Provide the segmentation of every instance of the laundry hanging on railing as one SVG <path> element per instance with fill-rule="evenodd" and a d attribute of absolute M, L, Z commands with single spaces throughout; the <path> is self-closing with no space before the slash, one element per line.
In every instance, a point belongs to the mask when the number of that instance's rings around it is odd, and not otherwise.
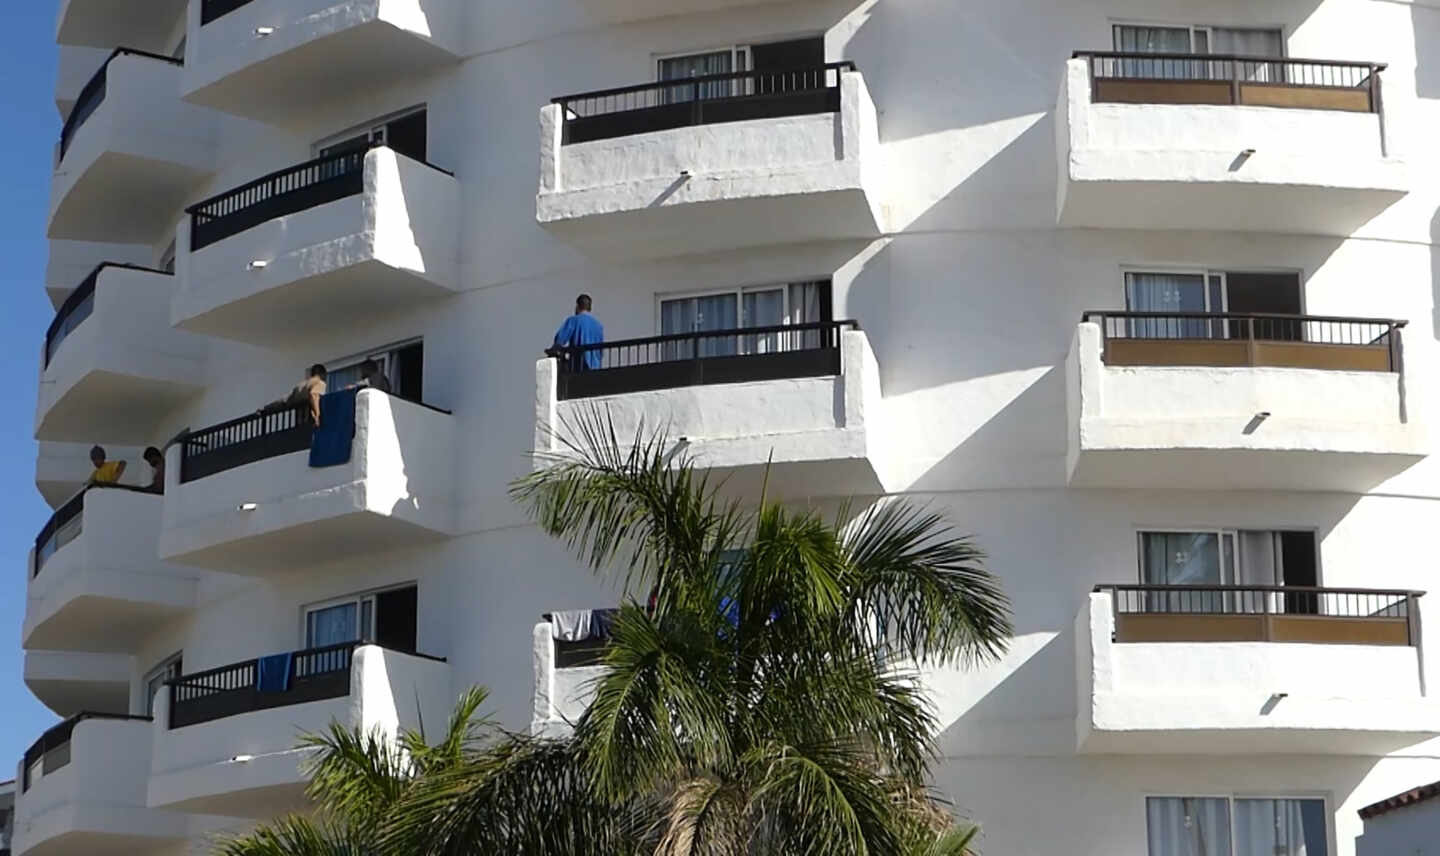
<path fill-rule="evenodd" d="M 312 436 L 309 466 L 315 468 L 335 466 L 348 463 L 351 459 L 356 420 L 357 390 L 351 389 L 323 395 L 320 400 L 320 424 Z"/>

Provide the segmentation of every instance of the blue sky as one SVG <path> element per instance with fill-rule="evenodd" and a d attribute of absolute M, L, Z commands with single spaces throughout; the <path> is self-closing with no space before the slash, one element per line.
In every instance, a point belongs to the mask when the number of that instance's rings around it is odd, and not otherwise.
<path fill-rule="evenodd" d="M 12 778 L 21 754 L 56 717 L 38 703 L 23 684 L 20 633 L 26 598 L 26 564 L 29 547 L 51 513 L 34 487 L 35 446 L 33 432 L 39 348 L 53 312 L 43 290 L 47 248 L 44 234 L 52 153 L 60 123 L 53 99 L 56 56 L 54 29 L 56 0 L 6 0 L 0 3 L 0 32 L 7 33 L 7 48 L 0 56 L 0 79 L 8 82 L 0 93 L 0 110 L 7 132 L 0 135 L 0 190 L 0 251 L 4 306 L 0 316 L 0 363 L 8 367 L 9 385 L 0 385 L 0 558 L 0 580 L 4 580 L 0 604 L 0 781 Z"/>

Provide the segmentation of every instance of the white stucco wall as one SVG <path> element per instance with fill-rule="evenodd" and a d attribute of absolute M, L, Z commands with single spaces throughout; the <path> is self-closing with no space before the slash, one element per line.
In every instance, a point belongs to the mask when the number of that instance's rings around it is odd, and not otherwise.
<path fill-rule="evenodd" d="M 1072 484 L 1102 487 L 1160 486 L 1193 474 L 1205 483 L 1239 488 L 1284 485 L 1300 489 L 1365 489 L 1414 465 L 1430 451 L 1429 428 L 1419 421 L 1424 409 L 1411 410 L 1405 374 L 1397 372 L 1368 372 L 1259 367 L 1226 368 L 1104 365 L 1100 325 L 1089 321 L 1078 326 L 1066 364 L 1067 398 L 1070 423 L 1067 459 Z"/>
<path fill-rule="evenodd" d="M 167 483 L 159 554 L 176 562 L 252 574 L 294 574 L 303 561 L 325 561 L 372 550 L 444 537 L 454 529 L 454 432 L 452 416 L 375 391 L 361 390 L 357 395 L 355 431 L 350 462 L 333 467 L 309 468 L 309 450 L 262 460 L 187 483 L 180 483 L 180 445 L 171 448 L 167 461 Z"/>
<path fill-rule="evenodd" d="M 1079 57 L 1066 62 L 1057 112 L 1059 153 L 1059 223 L 1072 227 L 1139 228 L 1220 228 L 1347 235 L 1403 196 L 1409 189 L 1408 166 L 1386 148 L 1385 114 L 1269 107 L 1107 103 L 1092 102 L 1089 60 Z"/>
<path fill-rule="evenodd" d="M 293 341 L 294 337 L 351 325 L 370 316 L 446 294 L 457 288 L 459 187 L 454 177 L 383 147 L 366 154 L 362 193 L 274 219 L 192 252 L 188 221 L 180 224 L 176 274 L 181 284 L 175 293 L 170 318 L 176 325 L 202 333 L 270 345 Z"/>
<path fill-rule="evenodd" d="M 770 243 L 877 236 L 881 219 L 874 161 L 878 154 L 875 106 L 860 72 L 839 73 L 840 112 L 695 126 L 564 145 L 561 105 L 550 104 L 541 109 L 541 169 L 537 219 L 580 245 L 629 256 L 674 254 Z"/>
<path fill-rule="evenodd" d="M 417 730 L 423 721 L 427 730 L 447 720 L 452 704 L 449 668 L 446 663 L 363 645 L 355 649 L 351 667 L 351 693 L 340 698 L 241 714 L 177 729 L 169 729 L 169 693 L 158 693 L 147 805 L 246 817 L 261 816 L 286 807 L 298 809 L 303 805 L 303 765 L 309 754 L 295 747 L 301 734 L 322 732 L 333 722 L 392 737 L 401 729 Z"/>
<path fill-rule="evenodd" d="M 169 326 L 169 305 L 176 286 L 174 276 L 119 267 L 104 267 L 96 282 L 91 314 L 60 341 L 48 366 L 42 363 L 35 426 L 38 439 L 79 443 L 95 438 L 94 425 L 98 418 L 106 424 L 108 438 L 132 445 L 141 445 L 153 436 L 164 413 L 201 391 L 207 345 L 199 336 Z"/>
<path fill-rule="evenodd" d="M 1391 810 L 1382 815 L 1364 821 L 1364 832 L 1355 842 L 1356 856 L 1433 856 L 1440 851 L 1440 806 L 1433 798 L 1420 803 Z"/>
<path fill-rule="evenodd" d="M 563 737 L 569 734 L 573 726 L 588 706 L 593 693 L 593 682 L 605 673 L 604 666 L 586 666 L 559 668 L 555 667 L 553 625 L 549 622 L 541 621 L 535 625 L 532 634 L 532 658 L 534 666 L 534 705 L 530 728 L 531 735 L 549 737 Z"/>

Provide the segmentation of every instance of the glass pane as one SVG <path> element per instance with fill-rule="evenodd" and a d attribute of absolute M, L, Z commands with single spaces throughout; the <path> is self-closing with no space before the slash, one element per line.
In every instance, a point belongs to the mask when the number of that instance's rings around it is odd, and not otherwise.
<path fill-rule="evenodd" d="M 368 598 L 361 602 L 360 633 L 360 639 L 369 641 L 375 639 L 374 626 L 374 599 Z"/>
<path fill-rule="evenodd" d="M 1190 27 L 1165 27 L 1122 25 L 1115 25 L 1114 32 L 1115 50 L 1123 52 L 1168 53 L 1187 53 L 1192 51 Z"/>
<path fill-rule="evenodd" d="M 1151 54 L 1184 54 L 1193 52 L 1190 27 L 1164 27 L 1117 25 L 1112 29 L 1116 52 Z M 1127 58 L 1108 62 L 1097 70 L 1107 77 L 1150 79 L 1192 79 L 1206 76 L 1206 62 L 1197 60 Z"/>
<path fill-rule="evenodd" d="M 738 298 L 733 292 L 717 295 L 661 301 L 661 333 L 665 335 L 736 329 L 739 325 Z M 700 356 L 705 357 L 732 355 L 738 353 L 738 342 L 735 336 L 707 337 L 699 340 Z M 667 344 L 662 350 L 664 360 L 694 359 L 695 355 L 695 341 L 682 340 Z"/>
<path fill-rule="evenodd" d="M 785 294 L 781 288 L 746 292 L 743 297 L 744 312 L 743 327 L 769 327 L 782 325 L 785 320 Z M 750 353 L 773 353 L 782 350 L 781 333 L 771 333 L 745 337 L 743 352 Z"/>
<path fill-rule="evenodd" d="M 1221 798 L 1147 798 L 1148 856 L 1231 856 L 1229 807 L 1228 800 Z"/>
<path fill-rule="evenodd" d="M 1323 800 L 1261 799 L 1236 799 L 1235 804 L 1235 826 L 1236 856 L 1328 856 L 1327 816 Z"/>
<path fill-rule="evenodd" d="M 317 648 L 340 644 L 357 640 L 357 621 L 358 605 L 354 602 L 311 611 L 307 616 L 307 631 L 306 648 Z"/>
<path fill-rule="evenodd" d="M 1127 307 L 1129 311 L 1170 314 L 1185 313 L 1203 313 L 1207 310 L 1206 277 L 1200 274 L 1168 273 L 1126 273 Z M 1154 318 L 1130 319 L 1126 335 L 1137 338 L 1209 338 L 1210 324 L 1206 319 L 1189 319 L 1181 317 L 1158 317 Z"/>
<path fill-rule="evenodd" d="M 733 69 L 733 51 L 728 50 L 663 59 L 659 61 L 659 81 L 685 80 L 689 78 L 730 73 Z M 719 80 L 693 86 L 689 85 L 669 87 L 662 91 L 662 104 L 689 102 L 697 93 L 700 99 L 727 97 L 733 93 L 734 81 Z"/>
<path fill-rule="evenodd" d="M 1143 583 L 1150 585 L 1220 586 L 1226 581 L 1223 570 L 1221 538 L 1215 533 L 1148 533 L 1142 533 L 1142 567 Z M 1222 592 L 1193 592 L 1151 593 L 1146 599 L 1149 611 L 1176 613 L 1219 613 L 1225 611 Z M 1227 537 L 1225 549 L 1233 563 L 1233 545 Z"/>

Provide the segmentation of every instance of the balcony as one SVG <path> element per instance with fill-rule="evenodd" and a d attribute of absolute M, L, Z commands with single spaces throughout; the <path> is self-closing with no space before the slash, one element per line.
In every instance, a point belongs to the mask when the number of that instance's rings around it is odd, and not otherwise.
<path fill-rule="evenodd" d="M 97 487 L 82 491 L 58 509 L 36 537 L 21 641 L 26 648 L 78 651 L 134 650 L 156 627 L 194 605 L 197 585 L 193 570 L 164 565 L 156 558 L 163 506 L 163 497 L 135 489 L 119 487 Z"/>
<path fill-rule="evenodd" d="M 152 725 L 151 718 L 82 713 L 47 731 L 24 755 L 15 803 L 14 853 L 34 856 L 73 854 L 128 856 L 185 839 L 189 818 L 181 814 L 150 810 L 146 805 Z"/>
<path fill-rule="evenodd" d="M 304 120 L 315 109 L 390 86 L 398 81 L 423 76 L 457 61 L 463 53 L 464 5 L 461 0 L 411 0 L 402 3 L 375 0 L 198 0 L 199 14 L 192 17 L 188 34 L 184 95 L 187 101 L 273 124 L 285 125 Z"/>
<path fill-rule="evenodd" d="M 1165 55 L 1126 53 L 1080 53 L 1068 63 L 1058 105 L 1059 224 L 1068 227 L 1252 231 L 1347 236 L 1401 198 L 1408 189 L 1406 166 L 1387 153 L 1381 64 L 1209 55 Z"/>
<path fill-rule="evenodd" d="M 184 104 L 178 96 L 181 61 L 129 48 L 116 49 L 79 93 L 62 129 L 52 184 L 48 237 L 54 239 L 156 245 L 172 227 L 176 212 L 215 166 L 221 123 L 227 121 L 210 111 Z"/>
<path fill-rule="evenodd" d="M 172 328 L 168 320 L 175 278 L 160 271 L 104 262 L 69 294 L 46 332 L 36 418 L 36 437 L 45 441 L 111 443 L 143 446 L 160 431 L 171 410 L 202 390 L 206 343 L 199 337 Z"/>
<path fill-rule="evenodd" d="M 135 666 L 133 657 L 125 654 L 82 652 L 25 650 L 23 673 L 26 686 L 40 702 L 58 715 L 68 717 L 82 711 L 124 712 L 129 709 L 131 682 Z"/>
<path fill-rule="evenodd" d="M 372 390 L 360 390 L 355 397 L 354 427 L 347 460 L 331 465 L 311 457 L 314 432 L 304 415 L 296 411 L 251 415 L 189 434 L 170 450 L 159 552 L 162 560 L 255 576 L 297 574 L 308 564 L 385 551 L 446 537 L 455 530 L 455 440 L 451 414 Z M 343 434 L 348 426 L 334 427 Z"/>
<path fill-rule="evenodd" d="M 603 634 L 583 634 L 589 638 L 564 640 L 558 638 L 553 614 L 546 614 L 534 628 L 532 638 L 532 656 L 534 668 L 534 687 L 531 735 L 556 738 L 568 736 L 573 725 L 589 706 L 593 693 L 593 681 L 604 674 L 602 660 L 607 637 Z M 613 614 L 614 610 L 598 610 L 594 612 Z"/>
<path fill-rule="evenodd" d="M 85 484 L 94 469 L 88 458 L 92 443 L 59 443 L 43 442 L 38 444 L 35 481 L 37 489 L 49 506 L 57 510 L 75 496 Z M 134 466 L 140 467 L 142 447 L 105 446 L 108 455 L 114 459 L 135 462 Z M 130 471 L 125 481 L 137 484 L 143 477 L 142 471 Z"/>
<path fill-rule="evenodd" d="M 875 109 L 863 79 L 851 63 L 833 63 L 813 70 L 789 72 L 745 72 L 647 84 L 559 98 L 541 111 L 542 145 L 537 220 L 553 233 L 583 249 L 604 256 L 674 256 L 733 248 L 821 240 L 874 238 L 879 235 L 878 141 Z"/>
<path fill-rule="evenodd" d="M 1408 468 L 1429 453 L 1424 427 L 1407 412 L 1402 321 L 1310 316 L 1177 313 L 1090 312 L 1078 327 L 1067 362 L 1070 485 L 1079 487 L 1365 491 Z"/>
<path fill-rule="evenodd" d="M 56 107 L 62 121 L 69 116 L 80 95 L 93 76 L 97 68 L 104 64 L 111 54 L 111 50 L 107 48 L 82 47 L 59 45 L 55 93 Z"/>
<path fill-rule="evenodd" d="M 1325 754 L 1384 755 L 1440 734 L 1440 708 L 1425 696 L 1421 669 L 1418 600 L 1416 592 L 1259 586 L 1104 586 L 1096 590 L 1077 617 L 1078 747 L 1083 754 Z"/>
<path fill-rule="evenodd" d="M 126 44 L 152 51 L 164 51 L 176 24 L 184 15 L 188 0 L 148 0 L 144 4 L 131 5 L 108 0 L 61 0 L 56 39 L 59 44 L 109 49 L 118 44 Z"/>
<path fill-rule="evenodd" d="M 350 643 L 264 659 L 266 667 L 278 670 L 261 679 L 261 660 L 251 660 L 178 678 L 158 697 L 148 798 L 151 808 L 264 818 L 305 807 L 303 764 L 308 754 L 295 748 L 301 733 L 320 733 L 334 721 L 369 732 L 376 728 L 393 737 L 399 730 L 445 722 L 451 711 L 450 669 L 443 660 L 389 650 L 375 645 Z"/>
<path fill-rule="evenodd" d="M 767 466 L 771 468 L 770 492 L 800 491 L 796 496 L 846 496 L 878 492 L 879 482 L 872 460 L 867 418 L 880 406 L 879 370 L 865 334 L 851 321 L 714 331 L 617 341 L 582 347 L 558 359 L 543 359 L 536 364 L 537 402 L 536 450 L 543 458 L 566 452 L 565 440 L 589 414 L 603 414 L 620 438 L 633 437 L 642 426 L 649 430 L 664 427 L 703 468 L 728 471 L 730 488 L 757 491 Z"/>
<path fill-rule="evenodd" d="M 345 151 L 283 170 L 190 207 L 187 239 L 183 225 L 177 267 L 183 285 L 175 295 L 171 318 L 174 324 L 191 331 L 264 346 L 275 346 L 319 333 L 333 333 L 418 301 L 452 293 L 458 286 L 459 185 L 451 174 L 384 148 Z"/>

